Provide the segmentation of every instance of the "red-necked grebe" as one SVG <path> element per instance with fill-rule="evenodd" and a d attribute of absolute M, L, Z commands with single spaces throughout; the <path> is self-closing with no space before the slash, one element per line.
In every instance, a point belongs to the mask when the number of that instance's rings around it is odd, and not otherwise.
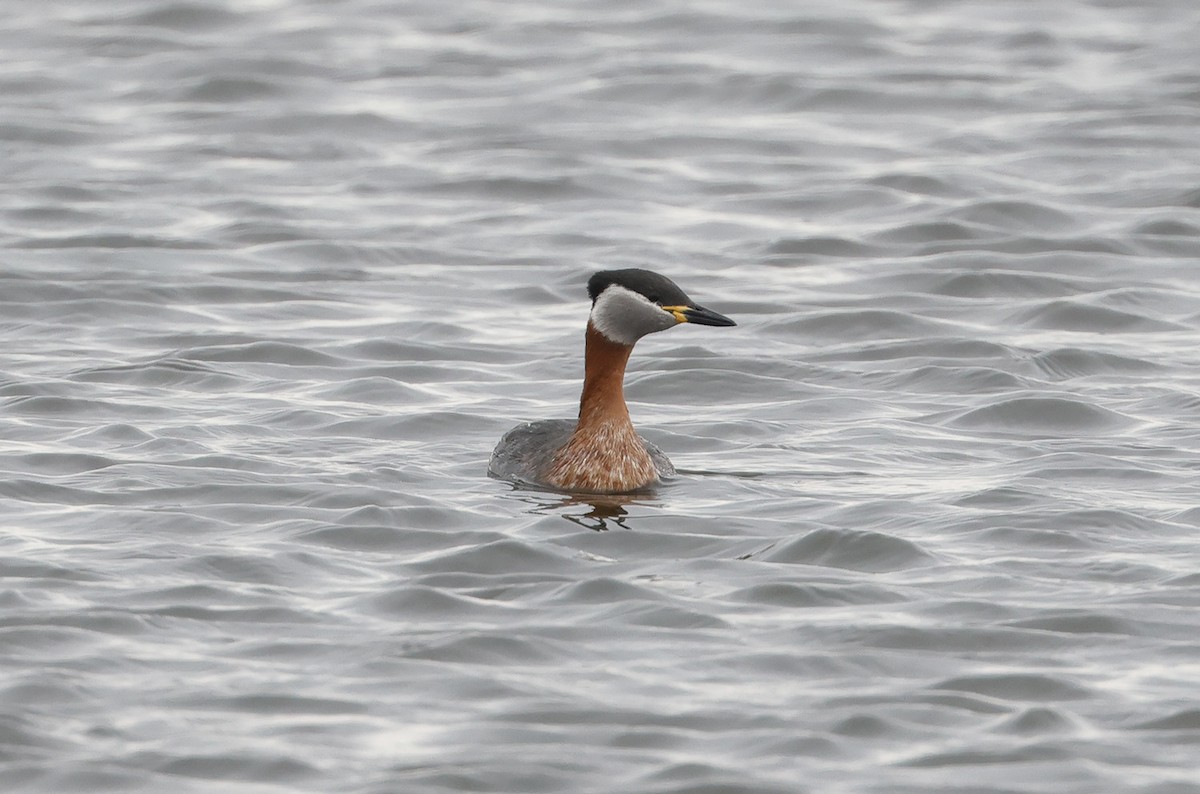
<path fill-rule="evenodd" d="M 660 449 L 635 433 L 623 394 L 623 376 L 634 345 L 640 337 L 685 323 L 715 326 L 733 326 L 735 321 L 696 304 L 670 279 L 642 268 L 595 272 L 587 284 L 592 306 L 585 336 L 585 373 L 578 420 L 546 420 L 522 424 L 505 434 L 493 452 L 489 466 L 490 476 L 567 491 L 587 493 L 623 493 L 641 490 L 675 474 L 674 466 Z"/>

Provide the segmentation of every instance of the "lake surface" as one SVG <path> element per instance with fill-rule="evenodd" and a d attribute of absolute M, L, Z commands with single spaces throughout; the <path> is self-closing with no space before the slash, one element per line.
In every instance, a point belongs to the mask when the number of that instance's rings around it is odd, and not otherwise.
<path fill-rule="evenodd" d="M 717 793 L 1200 792 L 1200 7 L 1191 2 L 612 2 L 9 2 L 1 3 L 0 390 L 0 778 L 5 792 Z M 588 275 L 615 266 L 660 270 L 738 328 L 679 327 L 638 344 L 626 385 L 635 424 L 670 455 L 682 476 L 649 498 L 590 500 L 519 488 L 484 476 L 492 445 L 518 421 L 573 415 L 579 390 Z"/>

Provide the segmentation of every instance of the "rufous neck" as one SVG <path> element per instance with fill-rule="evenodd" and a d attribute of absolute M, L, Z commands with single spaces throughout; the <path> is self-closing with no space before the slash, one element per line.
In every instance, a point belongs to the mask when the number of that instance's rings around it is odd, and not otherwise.
<path fill-rule="evenodd" d="M 585 352 L 585 374 L 580 406 L 580 425 L 614 420 L 629 422 L 628 410 L 623 394 L 623 380 L 627 363 L 633 348 L 610 340 L 595 328 L 589 320 L 586 333 Z"/>

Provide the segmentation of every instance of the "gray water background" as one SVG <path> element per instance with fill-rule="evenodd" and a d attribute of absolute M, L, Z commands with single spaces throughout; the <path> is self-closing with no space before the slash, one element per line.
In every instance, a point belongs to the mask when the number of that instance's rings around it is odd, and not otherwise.
<path fill-rule="evenodd" d="M 1200 792 L 1200 7 L 1189 0 L 1134 2 L 432 2 L 17 2 L 0 2 L 0 631 L 0 779 L 4 792 L 1033 792 Z M 572 415 L 578 395 L 588 274 L 626 265 L 659 269 L 738 328 L 680 327 L 639 344 L 626 386 L 636 424 L 670 454 L 684 476 L 652 498 L 593 504 L 486 479 L 490 447 L 517 421 Z"/>

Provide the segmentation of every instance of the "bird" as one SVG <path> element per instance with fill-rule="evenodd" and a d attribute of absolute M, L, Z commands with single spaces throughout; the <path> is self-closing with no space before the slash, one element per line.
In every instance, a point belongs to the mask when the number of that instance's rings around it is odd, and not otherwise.
<path fill-rule="evenodd" d="M 645 491 L 675 475 L 675 469 L 661 449 L 641 437 L 633 426 L 623 392 L 623 381 L 627 362 L 638 339 L 683 323 L 724 327 L 737 325 L 732 319 L 695 303 L 682 289 L 667 277 L 647 269 L 629 268 L 595 272 L 586 283 L 592 303 L 585 335 L 584 380 L 577 419 L 545 419 L 518 425 L 503 436 L 493 451 L 487 471 L 491 477 L 567 492 L 590 494 L 619 494 Z"/>

